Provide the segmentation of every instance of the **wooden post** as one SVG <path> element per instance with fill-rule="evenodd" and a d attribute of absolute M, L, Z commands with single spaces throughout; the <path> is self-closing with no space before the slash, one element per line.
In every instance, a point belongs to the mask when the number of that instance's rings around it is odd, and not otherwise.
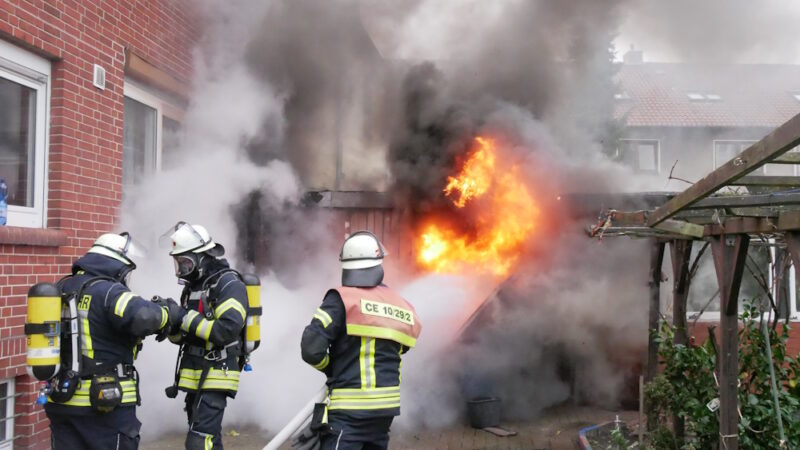
<path fill-rule="evenodd" d="M 689 269 L 691 257 L 691 253 L 693 241 L 689 240 L 674 240 L 670 242 L 670 252 L 673 271 L 673 324 L 675 328 L 674 341 L 675 344 L 686 345 L 688 341 L 687 319 L 686 315 L 688 294 L 690 281 L 689 276 Z M 682 446 L 684 442 L 685 426 L 683 417 L 676 414 L 673 418 L 673 429 L 677 443 Z"/>
<path fill-rule="evenodd" d="M 651 246 L 650 259 L 650 264 L 649 285 L 650 289 L 649 304 L 649 327 L 647 362 L 645 380 L 647 382 L 651 381 L 656 375 L 658 371 L 658 345 L 655 338 L 659 328 L 660 300 L 660 286 L 662 278 L 662 267 L 665 244 L 654 239 Z M 650 432 L 655 429 L 657 425 L 657 418 L 648 414 L 647 423 L 647 428 Z"/>
<path fill-rule="evenodd" d="M 720 372 L 720 450 L 738 450 L 738 355 L 738 296 L 749 243 L 749 236 L 744 234 L 712 236 L 711 241 L 712 253 L 720 291 L 721 327 L 721 348 L 719 374 Z"/>
<path fill-rule="evenodd" d="M 676 328 L 676 332 L 674 338 L 674 343 L 685 345 L 688 341 L 687 318 L 686 320 L 687 301 L 690 281 L 689 278 L 689 268 L 693 241 L 689 240 L 672 240 L 670 244 L 671 257 L 673 272 L 673 324 Z"/>

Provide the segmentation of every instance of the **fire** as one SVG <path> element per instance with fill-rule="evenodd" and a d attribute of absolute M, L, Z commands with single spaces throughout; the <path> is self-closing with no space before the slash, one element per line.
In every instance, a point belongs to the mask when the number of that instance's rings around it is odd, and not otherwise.
<path fill-rule="evenodd" d="M 499 275 L 507 275 L 519 259 L 524 243 L 535 232 L 539 209 L 537 203 L 530 193 L 517 165 L 501 162 L 508 160 L 501 158 L 493 140 L 477 136 L 475 147 L 457 175 L 448 177 L 446 187 L 442 190 L 459 210 L 470 209 L 469 214 L 475 214 L 470 232 L 466 232 L 462 223 L 455 224 L 439 218 L 432 218 L 426 221 L 417 244 L 418 263 L 427 269 L 439 272 L 455 272 L 467 266 Z"/>
<path fill-rule="evenodd" d="M 467 201 L 484 194 L 490 187 L 495 166 L 495 156 L 492 150 L 492 146 L 491 142 L 481 137 L 477 137 L 476 141 L 480 146 L 472 155 L 466 163 L 458 177 L 448 177 L 448 183 L 443 192 L 449 196 L 455 191 L 459 193 L 459 198 L 453 202 L 457 207 L 462 208 L 466 205 Z"/>

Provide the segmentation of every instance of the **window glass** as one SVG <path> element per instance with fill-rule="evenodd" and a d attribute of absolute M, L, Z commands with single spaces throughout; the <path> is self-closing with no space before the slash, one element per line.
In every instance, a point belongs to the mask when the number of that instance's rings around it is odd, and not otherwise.
<path fill-rule="evenodd" d="M 171 169 L 177 167 L 178 150 L 181 144 L 181 123 L 165 115 L 163 118 L 162 126 L 163 132 L 162 151 L 161 168 L 165 170 Z"/>
<path fill-rule="evenodd" d="M 8 415 L 7 413 L 9 409 L 9 403 L 11 399 L 5 398 L 9 396 L 8 388 L 9 384 L 6 382 L 0 384 L 0 413 L 2 414 L 1 418 L 8 419 Z M 12 428 L 7 425 L 6 421 L 2 421 L 4 422 L 0 422 L 0 442 L 7 440 L 11 437 L 8 432 L 8 428 Z M 0 448 L 4 448 L 2 444 L 0 444 Z"/>
<path fill-rule="evenodd" d="M 157 110 L 130 98 L 125 96 L 124 104 L 123 151 L 123 194 L 126 188 L 141 183 L 144 177 L 154 172 L 156 168 Z"/>
<path fill-rule="evenodd" d="M 659 161 L 659 154 L 658 141 L 654 140 L 627 140 L 622 142 L 622 148 L 621 161 L 625 164 L 631 167 L 636 171 L 657 173 L 659 169 L 658 165 Z"/>
<path fill-rule="evenodd" d="M 17 206 L 34 207 L 35 150 L 36 120 L 36 90 L 0 77 L 0 178 L 4 178 L 8 188 L 8 204 Z"/>

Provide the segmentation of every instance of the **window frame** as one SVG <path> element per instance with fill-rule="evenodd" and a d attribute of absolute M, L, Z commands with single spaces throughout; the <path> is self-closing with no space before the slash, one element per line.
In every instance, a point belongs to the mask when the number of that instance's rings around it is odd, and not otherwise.
<path fill-rule="evenodd" d="M 31 228 L 45 228 L 47 221 L 47 187 L 49 183 L 48 169 L 49 161 L 49 153 L 50 107 L 52 83 L 51 63 L 46 59 L 5 41 L 0 40 L 0 77 L 36 91 L 35 133 L 34 137 L 33 180 L 32 184 L 33 194 L 33 206 L 29 207 L 25 206 L 8 205 L 8 214 L 7 225 L 11 226 Z"/>
<path fill-rule="evenodd" d="M 184 120 L 185 113 L 183 109 L 173 103 L 167 98 L 141 85 L 136 82 L 126 78 L 124 83 L 123 92 L 124 96 L 141 103 L 155 110 L 156 110 L 156 128 L 155 132 L 156 138 L 155 173 L 160 172 L 162 168 L 163 136 L 163 119 L 165 116 L 182 124 Z"/>
<path fill-rule="evenodd" d="M 632 138 L 623 138 L 619 139 L 622 148 L 622 152 L 626 151 L 625 143 L 655 143 L 655 149 L 656 153 L 655 157 L 656 171 L 644 170 L 639 168 L 635 168 L 631 167 L 636 173 L 642 174 L 646 174 L 657 175 L 661 173 L 661 152 L 660 139 Z"/>
<path fill-rule="evenodd" d="M 788 284 L 789 297 L 787 300 L 789 304 L 789 322 L 800 322 L 800 309 L 797 304 L 797 281 L 795 271 L 792 263 L 786 268 L 789 275 L 789 286 Z M 777 287 L 774 282 L 774 278 L 776 270 L 775 259 L 776 261 L 776 251 L 774 238 L 767 241 L 770 260 L 767 272 L 767 278 L 773 298 L 777 298 Z M 699 311 L 691 310 L 687 303 L 687 320 L 690 322 L 697 320 L 697 322 L 715 322 L 721 320 L 720 311 L 704 311 L 701 315 Z M 771 311 L 763 317 L 773 319 L 775 311 Z M 667 303 L 667 308 L 671 308 L 671 303 Z M 719 294 L 716 301 L 719 302 Z"/>
<path fill-rule="evenodd" d="M 3 417 L 5 419 L 0 425 L 5 427 L 6 440 L 0 440 L 0 450 L 13 450 L 14 432 L 16 415 L 15 414 L 15 401 L 17 397 L 15 387 L 15 381 L 12 377 L 11 379 L 0 379 L 0 385 L 5 384 L 8 386 L 6 396 L 5 394 L 6 404 L 6 410 Z"/>

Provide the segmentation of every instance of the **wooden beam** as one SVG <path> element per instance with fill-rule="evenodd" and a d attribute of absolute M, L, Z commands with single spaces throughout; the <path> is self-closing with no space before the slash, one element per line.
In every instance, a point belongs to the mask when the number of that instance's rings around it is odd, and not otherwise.
<path fill-rule="evenodd" d="M 696 203 L 685 208 L 689 210 L 729 208 L 759 207 L 800 205 L 800 192 L 775 192 L 777 193 L 737 196 L 717 196 L 704 198 Z"/>
<path fill-rule="evenodd" d="M 653 228 L 663 231 L 695 238 L 702 238 L 704 235 L 704 226 L 689 222 L 671 219 L 668 219 L 653 226 Z"/>
<path fill-rule="evenodd" d="M 165 71 L 150 63 L 126 47 L 125 52 L 125 75 L 154 87 L 175 95 L 184 101 L 188 101 L 190 97 L 190 88 L 187 82 L 179 80 Z"/>
<path fill-rule="evenodd" d="M 687 300 L 690 281 L 689 270 L 693 240 L 676 240 L 670 242 L 670 251 L 673 273 L 673 324 L 675 331 L 673 342 L 679 345 L 686 345 L 688 341 L 688 330 L 686 313 L 687 307 Z M 685 435 L 685 429 L 684 418 L 679 415 L 673 415 L 673 431 L 679 446 L 684 445 Z"/>
<path fill-rule="evenodd" d="M 662 280 L 662 266 L 665 246 L 664 242 L 653 239 L 651 244 L 650 259 L 649 288 L 649 325 L 647 361 L 645 381 L 648 382 L 655 378 L 658 372 L 658 347 L 657 336 L 659 329 L 660 307 L 660 284 Z M 655 430 L 658 424 L 657 417 L 653 414 L 649 414 L 647 420 L 647 429 L 650 431 Z"/>
<path fill-rule="evenodd" d="M 771 218 L 743 217 L 727 218 L 722 225 L 717 224 L 705 225 L 705 236 L 712 236 L 726 234 L 735 234 L 742 233 L 751 234 L 770 233 L 794 230 L 800 230 L 800 211 L 789 211 L 780 213 L 777 219 Z"/>
<path fill-rule="evenodd" d="M 775 159 L 770 162 L 772 164 L 800 164 L 800 153 L 790 152 L 783 155 Z"/>
<path fill-rule="evenodd" d="M 721 311 L 721 350 L 719 371 L 720 375 L 720 450 L 738 450 L 738 298 L 749 241 L 748 234 L 737 234 L 735 235 L 719 235 L 711 238 L 712 253 L 720 291 Z"/>
<path fill-rule="evenodd" d="M 744 176 L 728 184 L 730 185 L 739 186 L 762 186 L 785 187 L 796 187 L 800 186 L 800 177 L 792 176 Z"/>
<path fill-rule="evenodd" d="M 710 173 L 705 177 L 654 211 L 648 218 L 648 226 L 654 226 L 673 216 L 686 207 L 715 192 L 722 187 L 746 175 L 764 164 L 788 151 L 800 142 L 800 113 L 776 129 L 761 140 L 748 148 L 742 153 Z"/>

